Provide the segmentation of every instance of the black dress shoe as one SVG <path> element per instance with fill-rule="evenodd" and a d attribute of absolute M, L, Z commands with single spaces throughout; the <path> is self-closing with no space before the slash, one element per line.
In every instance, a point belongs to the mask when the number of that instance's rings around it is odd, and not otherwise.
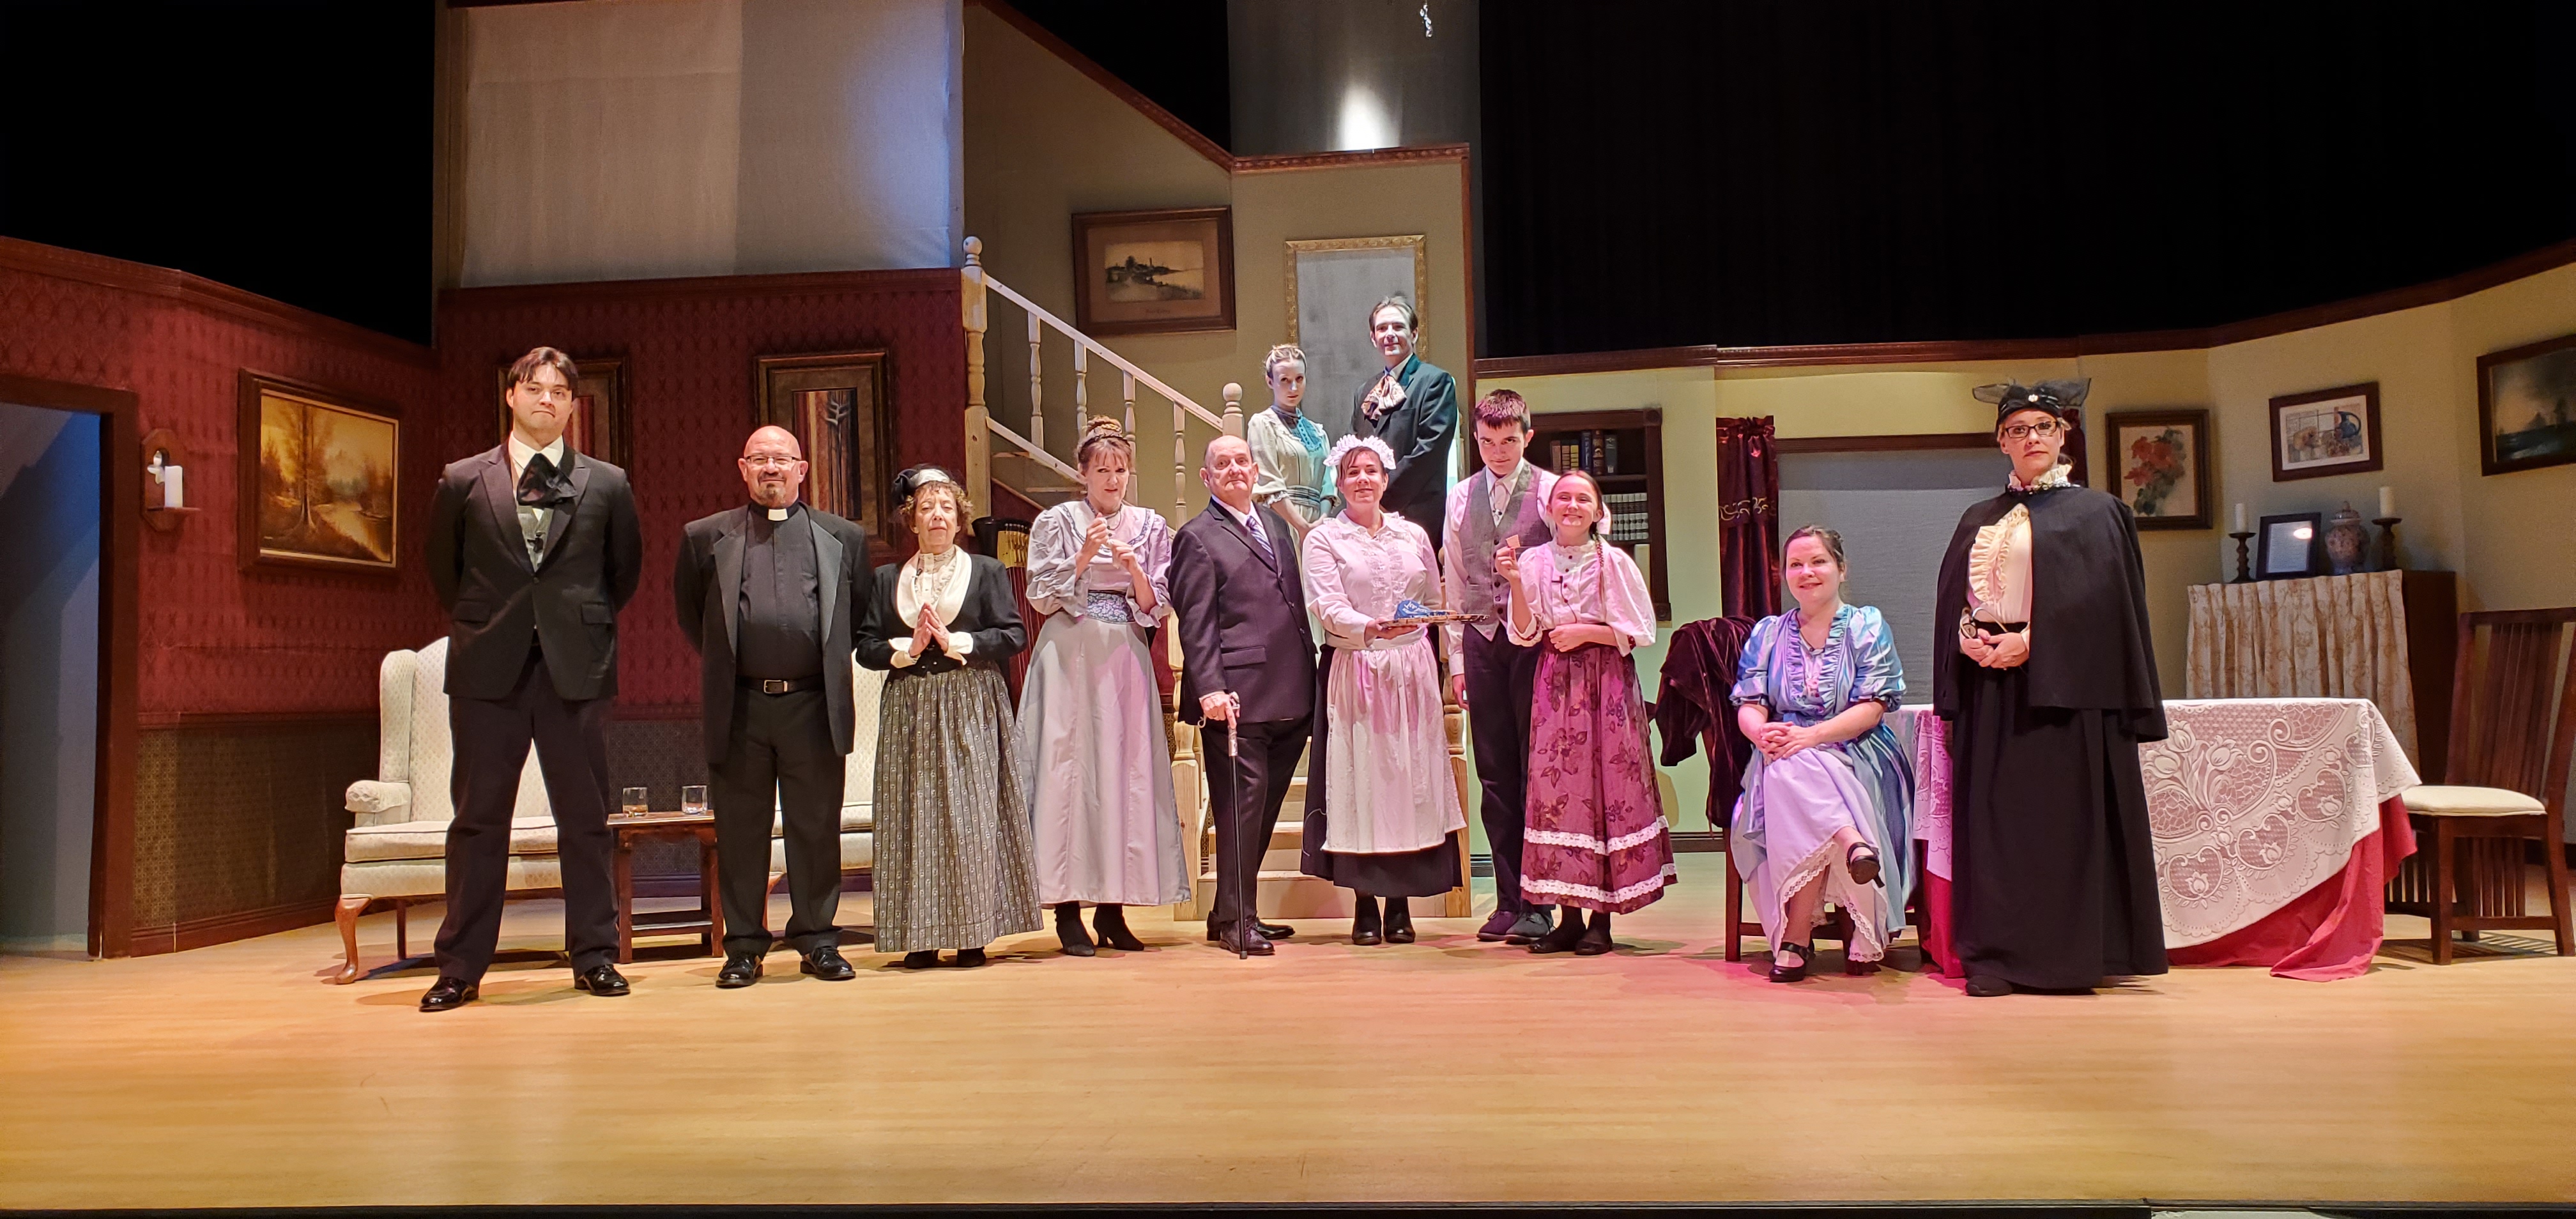
<path fill-rule="evenodd" d="M 1408 899 L 1398 896 L 1385 899 L 1384 928 L 1385 942 L 1393 944 L 1408 944 L 1416 942 L 1416 932 L 1411 919 Z"/>
<path fill-rule="evenodd" d="M 576 990 L 606 997 L 624 996 L 630 993 L 630 984 L 612 964 L 603 964 L 577 973 L 574 981 Z"/>
<path fill-rule="evenodd" d="M 1880 859 L 1876 851 L 1862 843 L 1855 843 L 1848 849 L 1846 857 L 1847 871 L 1856 883 L 1882 885 Z"/>
<path fill-rule="evenodd" d="M 1775 983 L 1794 983 L 1802 980 L 1807 976 L 1812 957 L 1812 945 L 1784 943 L 1779 950 L 1773 953 L 1773 963 L 1768 974 L 1768 981 Z M 1793 965 L 1787 965 L 1782 962 L 1793 955 L 1797 963 Z"/>
<path fill-rule="evenodd" d="M 1132 932 L 1123 919 L 1123 906 L 1115 904 L 1103 904 L 1095 907 L 1093 927 L 1101 946 L 1125 952 L 1143 952 L 1146 947 Z"/>
<path fill-rule="evenodd" d="M 1583 919 L 1578 911 L 1570 910 L 1562 922 L 1552 930 L 1529 942 L 1528 951 L 1535 954 L 1575 952 L 1584 934 Z"/>
<path fill-rule="evenodd" d="M 855 976 L 855 970 L 834 945 L 826 944 L 818 946 L 804 956 L 800 964 L 800 972 L 823 981 L 832 982 L 852 980 Z"/>
<path fill-rule="evenodd" d="M 959 968 L 974 968 L 984 966 L 989 960 L 986 950 L 980 947 L 957 950 L 952 964 Z"/>
<path fill-rule="evenodd" d="M 1296 929 L 1287 925 L 1255 921 L 1260 937 L 1270 940 L 1279 940 L 1293 937 Z M 1212 943 L 1219 942 L 1221 924 L 1211 919 L 1206 926 L 1205 941 Z"/>
<path fill-rule="evenodd" d="M 419 1009 L 424 1012 L 437 1012 L 453 1010 L 479 998 L 479 984 L 450 976 L 440 976 L 423 995 L 419 1003 Z"/>
<path fill-rule="evenodd" d="M 749 952 L 729 953 L 717 977 L 716 985 L 720 989 L 733 989 L 749 987 L 756 983 L 763 973 L 763 960 L 760 954 Z"/>
<path fill-rule="evenodd" d="M 1266 956 L 1275 955 L 1275 950 L 1270 941 L 1257 930 L 1247 930 L 1248 923 L 1239 923 L 1219 930 L 1217 942 L 1223 949 L 1246 956 Z"/>
<path fill-rule="evenodd" d="M 920 950 L 907 953 L 899 964 L 900 968 L 915 970 L 928 969 L 938 965 L 938 953 L 934 950 Z"/>
<path fill-rule="evenodd" d="M 2015 990 L 2014 984 L 1998 976 L 1989 974 L 1972 974 L 1965 983 L 1965 993 L 1971 997 L 1997 997 L 2009 995 Z"/>

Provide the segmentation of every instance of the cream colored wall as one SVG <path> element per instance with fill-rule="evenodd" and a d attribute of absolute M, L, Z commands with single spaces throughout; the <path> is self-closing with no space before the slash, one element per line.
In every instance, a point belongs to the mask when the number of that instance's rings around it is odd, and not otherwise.
<path fill-rule="evenodd" d="M 1286 242 L 1293 239 L 1424 234 L 1430 291 L 1422 302 L 1424 357 L 1467 381 L 1470 327 L 1462 166 L 1454 161 L 1236 174 L 1216 165 L 980 5 L 966 8 L 966 230 L 984 241 L 984 261 L 997 278 L 1070 322 L 1074 321 L 1070 218 L 1074 213 L 1142 208 L 1231 206 L 1234 230 L 1237 327 L 1230 332 L 1109 337 L 1104 343 L 1213 412 L 1222 411 L 1221 386 L 1230 381 L 1244 385 L 1247 412 L 1268 404 L 1261 361 L 1271 345 L 1287 340 Z M 1019 309 L 996 300 L 988 346 L 988 396 L 997 420 L 1017 428 L 1027 417 L 1028 352 Z M 1140 401 L 1137 500 L 1168 510 L 1175 498 L 1168 406 Z M 1044 343 L 1044 390 L 1049 446 L 1062 457 L 1070 451 L 1072 368 L 1069 344 L 1051 337 Z M 1093 414 L 1118 410 L 1121 381 L 1114 370 L 1094 367 L 1088 387 Z M 1192 512 L 1205 500 L 1194 474 L 1209 428 L 1192 426 L 1182 480 Z M 1316 386 L 1309 405 L 1344 410 L 1353 386 Z"/>
<path fill-rule="evenodd" d="M 2576 605 L 2576 464 L 2488 477 L 2480 475 L 2475 360 L 2479 355 L 2576 332 L 2576 267 L 2564 267 L 2453 301 L 2450 314 L 2453 361 L 2448 373 L 2453 450 L 2459 471 L 2462 569 L 2471 574 L 2470 608 L 2521 609 Z"/>

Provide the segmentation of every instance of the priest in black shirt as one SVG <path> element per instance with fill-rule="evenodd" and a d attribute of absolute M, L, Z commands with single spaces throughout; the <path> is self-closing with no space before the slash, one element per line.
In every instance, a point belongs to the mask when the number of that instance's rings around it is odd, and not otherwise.
<path fill-rule="evenodd" d="M 732 989 L 756 983 L 772 944 L 765 918 L 773 807 L 781 821 L 792 911 L 785 936 L 802 958 L 802 972 L 829 981 L 849 980 L 855 972 L 838 950 L 839 851 L 846 761 L 854 740 L 852 623 L 864 608 L 857 588 L 870 572 L 867 537 L 850 521 L 797 502 L 808 467 L 794 434 L 771 425 L 751 434 L 738 465 L 751 502 L 686 525 L 674 582 L 680 624 L 701 653 L 703 738 L 711 774 L 726 955 L 717 986 Z"/>

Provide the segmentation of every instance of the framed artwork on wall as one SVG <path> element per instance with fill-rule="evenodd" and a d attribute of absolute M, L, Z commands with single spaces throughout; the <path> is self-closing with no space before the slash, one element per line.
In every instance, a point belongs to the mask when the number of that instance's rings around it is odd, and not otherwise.
<path fill-rule="evenodd" d="M 2266 515 L 2259 522 L 2256 577 L 2263 580 L 2292 579 L 2327 574 L 2325 550 L 2321 540 L 2322 514 L 2312 512 L 2300 514 Z"/>
<path fill-rule="evenodd" d="M 1076 328 L 1093 336 L 1233 330 L 1236 321 L 1230 207 L 1082 213 L 1072 216 Z"/>
<path fill-rule="evenodd" d="M 400 522 L 400 420 L 392 405 L 292 379 L 243 369 L 238 382 L 239 427 L 240 557 L 242 567 L 300 567 L 387 574 L 395 572 Z"/>
<path fill-rule="evenodd" d="M 885 349 L 763 357 L 755 359 L 754 426 L 776 424 L 797 435 L 809 466 L 803 497 L 810 506 L 850 519 L 883 544 L 894 545 L 890 422 Z"/>
<path fill-rule="evenodd" d="M 2382 470 L 2379 388 L 2374 382 L 2272 398 L 2269 406 L 2272 476 L 2275 482 Z"/>
<path fill-rule="evenodd" d="M 2482 475 L 2492 475 L 2576 463 L 2576 333 L 2480 356 L 2477 361 Z"/>
<path fill-rule="evenodd" d="M 574 388 L 575 406 L 564 435 L 573 450 L 631 471 L 623 381 L 623 357 L 573 356 L 578 379 Z M 513 425 L 506 398 L 509 388 L 509 366 L 506 362 L 496 370 L 499 437 L 506 439 Z"/>
<path fill-rule="evenodd" d="M 2131 507 L 2138 529 L 2206 529 L 2212 526 L 2214 490 L 2208 446 L 2212 431 L 2207 409 L 2111 411 L 2104 418 L 2114 479 L 2110 491 Z"/>
<path fill-rule="evenodd" d="M 1414 235 L 1288 241 L 1285 292 L 1288 341 L 1301 347 L 1306 357 L 1307 410 L 1334 440 L 1349 432 L 1354 397 L 1385 368 L 1369 334 L 1369 312 L 1377 302 L 1392 294 L 1406 295 L 1420 315 L 1425 312 L 1428 282 L 1426 237 Z M 1417 339 L 1416 353 L 1431 360 L 1427 342 Z"/>

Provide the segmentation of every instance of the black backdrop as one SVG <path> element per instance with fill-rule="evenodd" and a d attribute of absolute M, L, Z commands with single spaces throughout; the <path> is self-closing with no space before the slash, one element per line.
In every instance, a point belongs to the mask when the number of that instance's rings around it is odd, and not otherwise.
<path fill-rule="evenodd" d="M 2515 3 L 2398 6 L 2361 3 L 1749 3 L 1489 1 L 1482 10 L 1485 355 L 1525 355 L 1713 343 L 1731 345 L 2050 337 L 2218 324 L 2439 278 L 2576 235 L 2575 5 Z"/>
<path fill-rule="evenodd" d="M 0 234 L 181 270 L 424 343 L 431 332 L 434 0 L 0 0 Z"/>

